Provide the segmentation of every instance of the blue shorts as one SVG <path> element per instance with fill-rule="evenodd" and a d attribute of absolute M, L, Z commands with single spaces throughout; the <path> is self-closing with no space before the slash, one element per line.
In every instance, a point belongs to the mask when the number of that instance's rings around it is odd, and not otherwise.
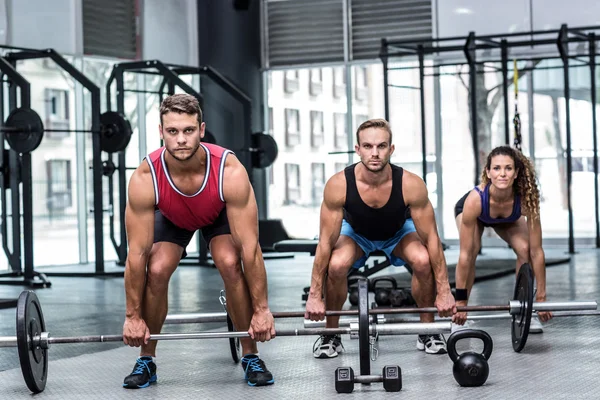
<path fill-rule="evenodd" d="M 365 255 L 354 263 L 352 267 L 356 269 L 360 268 L 365 265 L 366 261 L 371 253 L 375 251 L 380 250 L 384 252 L 392 265 L 399 266 L 404 266 L 406 262 L 392 253 L 395 248 L 403 238 L 403 237 L 412 232 L 416 232 L 416 228 L 412 219 L 407 219 L 401 229 L 390 239 L 383 241 L 372 241 L 355 232 L 349 223 L 343 218 L 340 235 L 344 235 L 349 237 L 354 240 L 363 251 Z"/>

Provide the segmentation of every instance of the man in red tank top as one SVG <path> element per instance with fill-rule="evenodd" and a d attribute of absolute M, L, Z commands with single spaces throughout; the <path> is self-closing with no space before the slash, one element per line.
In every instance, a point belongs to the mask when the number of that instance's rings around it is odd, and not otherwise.
<path fill-rule="evenodd" d="M 128 188 L 128 202 L 125 216 L 129 251 L 125 269 L 126 313 L 123 334 L 124 343 L 141 349 L 132 373 L 125 378 L 123 386 L 127 388 L 142 388 L 156 382 L 156 341 L 149 341 L 150 334 L 159 334 L 167 314 L 169 280 L 185 253 L 185 249 L 196 230 L 200 229 L 208 244 L 214 262 L 222 277 L 227 295 L 228 311 L 237 330 L 247 330 L 252 338 L 241 339 L 245 379 L 250 386 L 272 385 L 274 378 L 258 355 L 256 341 L 269 341 L 275 334 L 273 318 L 268 305 L 266 272 L 258 238 L 258 212 L 253 190 L 244 167 L 231 151 L 215 145 L 200 143 L 206 130 L 197 98 L 187 94 L 175 94 L 164 99 L 160 108 L 161 123 L 158 129 L 165 146 L 149 154 L 132 175 Z"/>

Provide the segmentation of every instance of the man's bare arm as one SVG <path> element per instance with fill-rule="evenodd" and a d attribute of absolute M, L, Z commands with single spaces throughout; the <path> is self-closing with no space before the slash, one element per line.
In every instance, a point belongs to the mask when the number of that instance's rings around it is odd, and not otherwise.
<path fill-rule="evenodd" d="M 325 187 L 324 192 L 324 196 L 320 212 L 320 224 L 319 239 L 314 259 L 309 296 L 314 297 L 322 298 L 323 294 L 323 284 L 333 249 L 339 237 L 343 218 L 343 208 L 345 201 L 346 184 L 343 171 L 330 178 Z"/>
<path fill-rule="evenodd" d="M 148 166 L 145 161 L 133 174 L 128 184 L 128 202 L 125 212 L 125 222 L 128 244 L 128 253 L 124 278 L 126 297 L 126 318 L 142 318 L 142 302 L 146 278 L 146 272 L 148 257 L 153 244 L 154 226 L 154 215 L 155 197 L 154 188 Z"/>
<path fill-rule="evenodd" d="M 245 278 L 251 295 L 254 312 L 268 311 L 267 278 L 262 253 L 259 246 L 258 233 L 258 210 L 254 193 L 245 168 L 235 156 L 229 155 L 226 161 L 223 183 L 223 192 L 232 239 L 241 253 Z"/>
<path fill-rule="evenodd" d="M 420 238 L 427 249 L 435 279 L 438 294 L 450 291 L 446 262 L 441 241 L 438 234 L 434 211 L 430 201 L 429 202 L 427 187 L 421 178 L 405 170 L 403 182 L 403 191 L 406 204 L 410 207 L 411 215 Z"/>

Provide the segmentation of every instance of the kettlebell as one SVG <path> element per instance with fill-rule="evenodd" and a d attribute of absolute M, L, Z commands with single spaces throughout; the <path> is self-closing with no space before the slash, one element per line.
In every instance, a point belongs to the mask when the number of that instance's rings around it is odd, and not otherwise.
<path fill-rule="evenodd" d="M 493 341 L 490 335 L 483 330 L 463 329 L 456 332 L 450 335 L 447 341 L 447 349 L 450 359 L 454 362 L 453 367 L 453 374 L 459 385 L 466 387 L 482 386 L 486 381 L 489 375 L 489 369 L 488 360 L 492 354 L 493 346 Z M 459 339 L 473 338 L 482 339 L 484 348 L 482 353 L 470 352 L 464 352 L 459 355 L 456 349 L 456 344 Z"/>
<path fill-rule="evenodd" d="M 397 282 L 393 277 L 389 276 L 385 276 L 376 278 L 371 281 L 372 289 L 375 294 L 375 302 L 380 306 L 388 306 L 391 304 L 389 296 L 391 291 L 397 289 Z"/>
<path fill-rule="evenodd" d="M 350 304 L 354 306 L 358 305 L 359 300 L 358 295 L 358 280 L 363 279 L 364 279 L 361 275 L 358 275 L 354 276 L 349 276 L 347 279 L 349 297 L 348 297 Z"/>

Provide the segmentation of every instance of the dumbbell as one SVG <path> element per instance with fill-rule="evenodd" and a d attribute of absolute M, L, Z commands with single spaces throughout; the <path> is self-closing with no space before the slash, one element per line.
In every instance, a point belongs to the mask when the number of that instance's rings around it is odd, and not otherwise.
<path fill-rule="evenodd" d="M 380 306 L 388 306 L 391 304 L 390 301 L 389 296 L 391 292 L 397 289 L 397 283 L 395 278 L 388 276 L 385 276 L 376 278 L 371 281 L 371 286 L 372 290 L 375 294 L 375 302 Z"/>
<path fill-rule="evenodd" d="M 388 365 L 383 367 L 382 375 L 359 375 L 355 376 L 352 367 L 338 367 L 335 372 L 335 388 L 338 393 L 349 393 L 353 392 L 355 382 L 358 383 L 368 384 L 376 382 L 383 382 L 384 389 L 388 392 L 397 392 L 401 390 L 402 384 L 401 370 L 399 366 L 395 365 Z"/>

